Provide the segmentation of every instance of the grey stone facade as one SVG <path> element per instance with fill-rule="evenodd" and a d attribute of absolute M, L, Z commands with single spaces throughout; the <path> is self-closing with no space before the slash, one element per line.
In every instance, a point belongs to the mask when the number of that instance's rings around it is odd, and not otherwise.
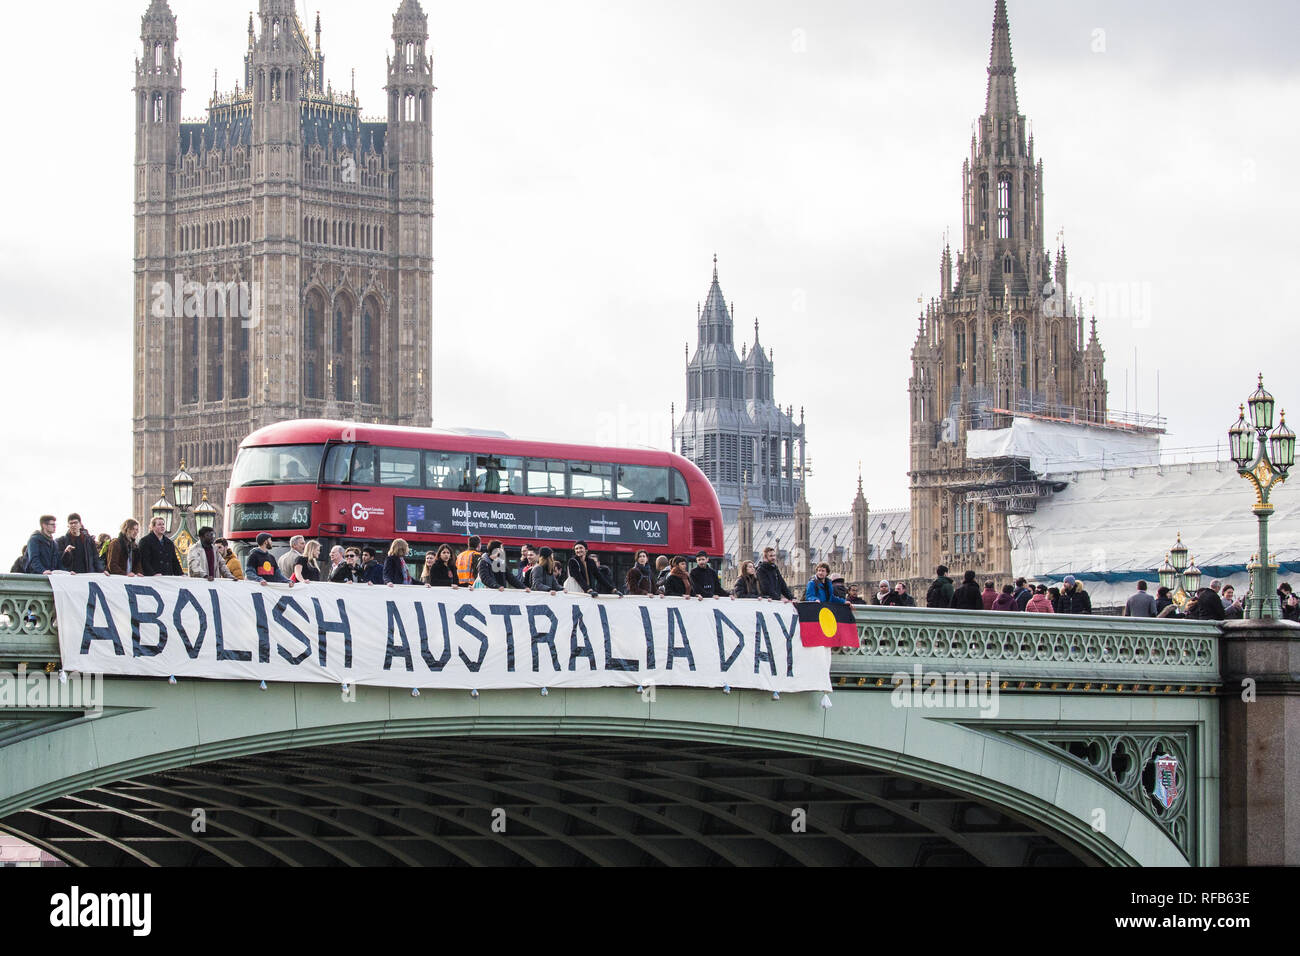
<path fill-rule="evenodd" d="M 1094 324 L 1085 342 L 1085 319 L 1068 295 L 1066 253 L 1062 244 L 1053 263 L 1043 235 L 1043 163 L 1035 157 L 1034 139 L 1018 106 L 1006 2 L 996 0 L 985 109 L 971 138 L 969 158 L 963 163 L 962 247 L 955 260 L 946 244 L 939 263 L 940 295 L 924 306 L 911 356 L 913 369 L 910 381 L 911 577 L 918 583 L 928 579 L 939 563 L 1001 581 L 1012 574 L 1006 515 L 967 498 L 970 490 L 1016 480 L 1014 469 L 992 469 L 966 458 L 966 442 L 969 429 L 1006 427 L 1019 414 L 1105 426 L 1108 420 L 1104 356 Z"/>
<path fill-rule="evenodd" d="M 432 307 L 432 58 L 426 53 L 427 19 L 417 0 L 404 0 L 393 18 L 393 48 L 388 60 L 387 119 L 363 119 L 355 92 L 336 91 L 326 79 L 319 15 L 312 45 L 291 0 L 260 0 L 258 17 L 250 17 L 241 79 L 228 94 L 214 89 L 203 121 L 182 122 L 182 63 L 176 55 L 177 21 L 165 0 L 153 0 L 142 20 L 142 57 L 136 64 L 133 513 L 142 518 L 183 458 L 196 481 L 196 502 L 205 488 L 214 504 L 222 505 L 237 445 L 253 429 L 292 418 L 331 418 L 429 427 L 431 423 Z"/>
<path fill-rule="evenodd" d="M 802 495 L 806 464 L 803 420 L 795 421 L 793 407 L 782 408 L 774 402 L 774 365 L 771 353 L 764 353 L 755 319 L 753 345 L 742 344 L 740 357 L 735 352 L 733 317 L 720 289 L 715 255 L 712 281 L 703 305 L 699 310 L 697 348 L 693 357 L 687 357 L 687 407 L 680 421 L 674 421 L 673 451 L 694 462 L 704 472 L 717 492 L 725 525 L 734 525 L 745 492 L 755 517 L 791 515 Z"/>

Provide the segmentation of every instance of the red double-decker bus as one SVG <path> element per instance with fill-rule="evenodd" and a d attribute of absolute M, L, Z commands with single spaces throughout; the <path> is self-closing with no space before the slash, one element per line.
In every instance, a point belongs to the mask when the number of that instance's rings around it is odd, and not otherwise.
<path fill-rule="evenodd" d="M 322 542 L 322 561 L 333 544 L 386 547 L 397 537 L 411 544 L 410 560 L 418 567 L 429 548 L 446 542 L 459 551 L 470 535 L 501 540 L 514 557 L 524 543 L 566 550 L 581 539 L 610 566 L 619 585 L 640 548 L 654 556 L 706 552 L 717 566 L 723 543 L 722 517 L 716 494 L 702 472 L 688 460 L 666 452 L 520 441 L 495 433 L 470 433 L 316 420 L 282 422 L 256 431 L 241 444 L 226 497 L 224 533 L 243 555 L 264 530 L 282 547 L 297 533 Z"/>

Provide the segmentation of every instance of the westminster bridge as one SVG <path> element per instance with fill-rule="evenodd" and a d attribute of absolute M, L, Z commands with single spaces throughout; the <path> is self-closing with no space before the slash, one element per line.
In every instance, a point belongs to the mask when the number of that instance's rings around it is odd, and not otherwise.
<path fill-rule="evenodd" d="M 1258 621 L 1223 630 L 1215 623 L 894 608 L 857 608 L 859 647 L 833 653 L 830 695 L 668 688 L 424 692 L 302 683 L 101 678 L 94 701 L 59 699 L 59 653 L 51 587 L 43 578 L 0 575 L 0 829 L 79 865 L 822 865 L 1199 865 L 1300 862 L 1300 760 L 1297 746 L 1300 627 Z"/>

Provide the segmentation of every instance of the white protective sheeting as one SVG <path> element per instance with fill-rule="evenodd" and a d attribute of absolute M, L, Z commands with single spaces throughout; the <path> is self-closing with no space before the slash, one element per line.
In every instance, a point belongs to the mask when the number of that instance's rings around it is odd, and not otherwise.
<path fill-rule="evenodd" d="M 1035 514 L 1009 516 L 1013 574 L 1046 583 L 1057 583 L 1067 574 L 1077 574 L 1097 605 L 1120 606 L 1134 591 L 1138 576 L 1148 581 L 1153 595 L 1158 584 L 1156 571 L 1180 534 L 1204 574 L 1203 585 L 1218 577 L 1242 594 L 1250 583 L 1244 567 L 1257 549 L 1258 525 L 1251 509 L 1255 497 L 1251 483 L 1237 475 L 1235 465 L 1227 461 L 1080 472 L 1052 476 L 1069 483 L 1065 490 L 1040 502 Z M 1284 567 L 1278 578 L 1284 581 L 1300 561 L 1300 491 L 1283 485 L 1273 489 L 1275 512 L 1269 523 L 1270 549 Z"/>
<path fill-rule="evenodd" d="M 1017 417 L 1010 428 L 990 430 L 971 430 L 967 432 L 967 459 L 1027 458 L 1032 470 L 1040 475 L 1067 469 L 1154 465 L 1159 461 L 1159 436 L 1118 429 Z"/>

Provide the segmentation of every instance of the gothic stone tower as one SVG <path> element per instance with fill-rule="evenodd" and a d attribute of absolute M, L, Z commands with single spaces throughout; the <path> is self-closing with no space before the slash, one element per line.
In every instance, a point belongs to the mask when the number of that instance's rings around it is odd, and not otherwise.
<path fill-rule="evenodd" d="M 181 460 L 218 506 L 223 499 L 237 445 L 251 430 L 276 421 L 301 417 L 328 417 L 428 427 L 431 422 L 432 255 L 431 58 L 426 54 L 427 20 L 417 0 L 404 0 L 393 20 L 393 50 L 388 60 L 388 121 L 363 120 L 355 92 L 337 92 L 325 81 L 319 16 L 311 44 L 290 0 L 260 0 L 257 20 L 250 16 L 242 79 L 225 95 L 214 86 L 204 122 L 181 122 L 182 81 L 175 19 L 165 0 L 152 0 L 142 22 L 142 59 L 137 61 L 134 314 L 135 370 L 133 486 L 134 514 L 142 518 Z"/>
<path fill-rule="evenodd" d="M 966 499 L 970 488 L 1002 478 L 966 458 L 967 430 L 1008 426 L 1014 413 L 1030 413 L 1103 425 L 1107 420 L 1104 356 L 1094 326 L 1085 349 L 1082 319 L 1068 296 L 1066 254 L 1062 246 L 1053 265 L 1043 237 L 1043 166 L 1018 107 L 1006 0 L 996 0 L 985 110 L 971 139 L 969 159 L 963 163 L 962 248 L 954 266 L 951 249 L 945 245 L 940 262 L 940 296 L 924 307 L 912 355 L 913 373 L 910 381 L 912 532 L 910 577 L 925 581 L 941 562 L 956 571 L 970 569 L 991 577 L 1009 577 L 1011 565 L 1005 515 Z"/>
<path fill-rule="evenodd" d="M 696 354 L 687 361 L 687 407 L 682 420 L 674 423 L 673 450 L 697 464 L 709 479 L 718 495 L 725 523 L 736 522 L 743 491 L 755 516 L 790 515 L 803 492 L 803 477 L 806 470 L 803 421 L 794 422 L 792 406 L 784 410 L 774 402 L 774 362 L 760 344 L 756 319 L 754 346 L 737 356 L 734 347 L 733 308 L 729 308 L 720 289 L 715 256 L 712 280 L 703 306 L 697 314 L 698 337 Z"/>

